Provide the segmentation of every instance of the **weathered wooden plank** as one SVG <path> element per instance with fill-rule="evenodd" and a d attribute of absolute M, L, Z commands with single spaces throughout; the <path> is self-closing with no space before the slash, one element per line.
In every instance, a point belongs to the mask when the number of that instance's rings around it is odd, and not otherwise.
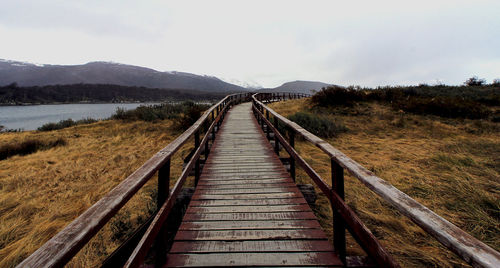
<path fill-rule="evenodd" d="M 221 176 L 219 175 L 215 177 L 213 177 L 206 175 L 202 175 L 200 179 L 200 180 L 211 181 L 235 181 L 244 180 L 242 181 L 249 180 L 258 180 L 279 179 L 283 179 L 287 178 L 287 174 L 281 173 L 282 174 L 277 174 L 255 175 L 247 175 L 243 176 L 238 174 L 239 175 L 225 176 Z"/>
<path fill-rule="evenodd" d="M 325 233 L 320 229 L 278 229 L 274 230 L 201 230 L 203 231 L 195 230 L 179 230 L 175 237 L 175 241 L 196 240 L 212 241 L 217 240 L 221 241 L 242 240 L 283 240 L 306 239 L 310 240 L 325 239 Z"/>
<path fill-rule="evenodd" d="M 186 213 L 236 213 L 265 212 L 290 212 L 311 211 L 310 207 L 306 203 L 301 205 L 287 205 L 265 206 L 227 206 L 223 207 L 219 206 L 205 206 L 203 207 L 191 206 L 187 209 Z"/>
<path fill-rule="evenodd" d="M 341 266 L 342 264 L 335 256 L 332 252 L 302 252 L 298 253 L 240 253 L 236 254 L 228 253 L 198 254 L 168 254 L 166 267 L 192 267 L 209 266 L 216 267 L 239 266 L 325 266 Z"/>
<path fill-rule="evenodd" d="M 176 241 L 173 245 L 170 253 L 201 253 L 248 252 L 246 253 L 255 252 L 320 252 L 333 251 L 333 248 L 331 244 L 328 240 L 286 240 L 264 241 L 254 240 L 252 241 Z"/>
<path fill-rule="evenodd" d="M 260 184 L 291 183 L 289 178 L 279 178 L 269 179 L 265 178 L 251 179 L 244 179 L 236 181 L 226 180 L 209 180 L 202 178 L 201 178 L 199 182 L 198 186 L 227 186 L 234 185 L 232 186 L 239 185 L 254 185 L 260 183 Z"/>
<path fill-rule="evenodd" d="M 247 170 L 248 171 L 234 172 L 212 172 L 208 171 L 204 173 L 204 177 L 217 177 L 218 179 L 225 178 L 232 178 L 236 177 L 240 178 L 257 177 L 274 177 L 277 175 L 286 176 L 289 174 L 285 171 L 280 170 L 258 171 L 260 170 L 255 171 Z"/>
<path fill-rule="evenodd" d="M 211 189 L 215 190 L 216 189 L 250 189 L 269 188 L 273 188 L 277 187 L 281 188 L 296 187 L 296 184 L 292 183 L 287 180 L 285 181 L 287 182 L 275 183 L 246 183 L 240 184 L 242 183 L 234 184 L 203 184 L 199 183 L 197 187 L 197 189 Z"/>
<path fill-rule="evenodd" d="M 300 197 L 301 198 L 290 198 L 282 199 L 284 198 L 276 199 L 255 199 L 233 200 L 191 200 L 190 206 L 239 206 L 237 205 L 246 206 L 264 206 L 271 205 L 294 204 L 305 204 L 307 203 L 304 198 Z"/>
<path fill-rule="evenodd" d="M 315 215 L 311 212 L 272 212 L 268 213 L 224 213 L 202 214 L 185 214 L 183 221 L 233 221 L 264 220 L 287 220 L 310 219 L 316 219 Z"/>
<path fill-rule="evenodd" d="M 262 229 L 301 229 L 320 228 L 319 223 L 315 220 L 291 220 L 271 221 L 266 221 L 197 221 L 190 222 L 186 221 L 181 224 L 179 230 L 227 230 L 250 229 L 255 229 L 253 230 Z"/>
<path fill-rule="evenodd" d="M 273 199 L 280 198 L 298 198 L 303 196 L 299 193 L 295 192 L 290 192 L 292 193 L 280 193 L 258 194 L 223 194 L 225 195 L 218 194 L 220 195 L 212 194 L 213 195 L 207 194 L 199 194 L 195 193 L 192 198 L 194 200 L 207 200 L 211 199 L 220 200 L 224 200 L 247 199 L 265 199 L 269 198 Z"/>
<path fill-rule="evenodd" d="M 296 186 L 291 187 L 279 187 L 257 188 L 253 188 L 247 189 L 248 188 L 223 189 L 197 189 L 196 193 L 199 195 L 222 195 L 229 194 L 233 195 L 242 194 L 256 194 L 279 193 L 298 193 L 300 192 Z"/>

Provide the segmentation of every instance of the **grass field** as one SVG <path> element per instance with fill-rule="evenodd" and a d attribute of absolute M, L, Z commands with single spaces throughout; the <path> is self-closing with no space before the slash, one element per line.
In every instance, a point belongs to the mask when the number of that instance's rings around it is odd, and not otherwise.
<path fill-rule="evenodd" d="M 166 120 L 156 122 L 107 120 L 91 124 L 78 126 L 47 132 L 38 132 L 0 133 L 0 145 L 21 143 L 28 140 L 49 141 L 61 138 L 65 140 L 65 145 L 39 150 L 34 153 L 22 156 L 17 155 L 0 161 L 0 267 L 13 267 L 33 252 L 70 222 L 78 216 L 142 164 L 155 153 L 172 141 L 179 132 L 172 130 L 172 121 Z M 133 229 L 145 220 L 155 207 L 156 179 L 152 178 L 148 184 L 114 217 L 68 265 L 70 267 L 95 267 L 124 240 Z M 186 156 L 192 143 L 188 143 L 173 159 L 172 170 L 173 178 L 180 174 L 181 158 Z"/>
<path fill-rule="evenodd" d="M 341 122 L 349 130 L 327 141 L 353 159 L 443 217 L 495 249 L 500 251 L 500 124 L 482 120 L 454 119 L 445 119 L 434 116 L 415 115 L 396 111 L 387 106 L 376 103 L 360 103 L 348 108 L 313 108 L 308 98 L 276 103 L 269 105 L 276 111 L 285 116 L 289 116 L 299 111 L 325 115 L 337 123 Z M 346 201 L 381 242 L 404 267 L 457 267 L 468 266 L 464 262 L 409 220 L 387 204 L 353 177 L 346 175 Z M 330 184 L 329 158 L 316 147 L 304 141 L 298 141 L 296 146 L 302 156 Z M 322 225 L 331 237 L 332 229 L 331 211 L 327 199 L 320 196 L 314 209 L 320 220 Z M 348 251 L 352 254 L 362 254 L 361 249 L 349 238 Z M 299 170 L 299 182 L 309 182 L 308 177 Z"/>

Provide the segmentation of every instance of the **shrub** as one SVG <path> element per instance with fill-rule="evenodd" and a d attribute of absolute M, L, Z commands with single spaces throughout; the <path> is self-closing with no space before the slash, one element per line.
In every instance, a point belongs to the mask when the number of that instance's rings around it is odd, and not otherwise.
<path fill-rule="evenodd" d="M 473 76 L 464 82 L 465 85 L 468 86 L 481 86 L 485 84 L 487 84 L 486 83 L 485 79 L 479 79 L 477 76 Z"/>
<path fill-rule="evenodd" d="M 339 105 L 348 106 L 352 106 L 356 102 L 364 100 L 364 92 L 357 88 L 353 87 L 346 88 L 338 86 L 329 86 L 331 87 L 324 88 L 320 91 L 313 95 L 311 99 L 314 104 L 316 105 L 325 107 L 330 106 L 335 106 Z"/>
<path fill-rule="evenodd" d="M 94 123 L 98 121 L 96 119 L 88 118 L 83 119 L 75 121 L 70 118 L 68 119 L 59 121 L 58 123 L 47 123 L 38 128 L 37 130 L 42 131 L 50 131 L 55 130 L 62 129 L 78 125 Z"/>
<path fill-rule="evenodd" d="M 207 107 L 206 105 L 202 105 L 196 104 L 193 102 L 183 102 L 184 110 L 181 116 L 177 117 L 175 123 L 176 128 L 180 130 L 185 130 L 187 129 L 194 123 L 199 119 L 203 112 Z"/>
<path fill-rule="evenodd" d="M 15 155 L 25 155 L 33 153 L 39 150 L 46 150 L 55 147 L 59 146 L 63 146 L 67 144 L 66 140 L 63 138 L 58 138 L 58 139 L 46 141 L 42 141 L 37 139 L 33 139 L 27 140 L 17 143 L 0 146 L 0 160 L 2 160 Z"/>
<path fill-rule="evenodd" d="M 125 110 L 122 108 L 117 108 L 115 114 L 111 115 L 111 119 L 126 120 L 140 120 L 144 121 L 153 122 L 158 120 L 171 119 L 176 119 L 180 117 L 181 125 L 190 123 L 188 122 L 194 123 L 201 114 L 201 112 L 207 108 L 207 105 L 196 104 L 190 101 L 188 101 L 178 104 L 164 104 L 154 105 L 140 106 L 135 109 L 131 110 Z M 190 118 L 193 118 L 196 117 L 196 118 L 193 122 Z M 199 110 L 199 114 L 197 111 L 194 110 Z"/>
<path fill-rule="evenodd" d="M 430 98 L 420 97 L 410 97 L 406 99 L 397 101 L 392 104 L 393 108 L 417 114 L 429 114 L 451 118 L 458 118 L 456 117 L 475 119 L 486 118 L 490 113 L 488 109 L 482 104 L 472 101 L 459 98 L 441 97 Z"/>
<path fill-rule="evenodd" d="M 347 128 L 343 124 L 339 123 L 333 122 L 327 117 L 303 112 L 298 112 L 288 117 L 290 120 L 295 122 L 307 130 L 316 135 L 321 137 L 328 138 L 334 137 L 343 132 L 347 132 Z"/>

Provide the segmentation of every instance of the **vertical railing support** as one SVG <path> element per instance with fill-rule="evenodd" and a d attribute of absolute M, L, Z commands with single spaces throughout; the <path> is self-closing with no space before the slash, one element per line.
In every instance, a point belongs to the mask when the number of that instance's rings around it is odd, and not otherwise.
<path fill-rule="evenodd" d="M 290 174 L 294 182 L 296 181 L 295 159 L 291 156 L 290 157 Z M 289 143 L 292 148 L 296 148 L 294 147 L 295 141 L 295 132 L 293 129 L 289 129 Z"/>
<path fill-rule="evenodd" d="M 270 128 L 268 125 L 266 128 L 266 136 L 269 141 L 270 138 Z M 269 122 L 269 112 L 270 111 L 266 110 L 266 118 Z"/>
<path fill-rule="evenodd" d="M 163 204 L 168 198 L 170 193 L 170 166 L 171 162 L 170 159 L 158 170 L 158 178 L 157 201 L 157 209 L 158 211 Z M 157 251 L 161 253 L 157 255 L 155 261 L 158 267 L 162 266 L 165 262 L 165 258 L 166 254 L 165 254 L 167 246 L 166 243 L 166 236 L 164 228 L 160 228 L 158 236 L 159 239 L 156 239 L 156 245 Z"/>
<path fill-rule="evenodd" d="M 345 265 L 346 263 L 346 239 L 345 235 L 346 225 L 340 213 L 338 213 L 336 208 L 332 206 L 333 218 L 334 240 L 334 247 L 335 251 L 340 258 Z M 331 161 L 332 183 L 332 190 L 340 196 L 344 200 L 345 196 L 344 191 L 344 170 L 332 157 Z"/>
<path fill-rule="evenodd" d="M 162 205 L 167 199 L 169 195 L 170 169 L 170 159 L 159 169 L 158 174 L 158 179 L 157 200 L 157 208 L 159 209 Z"/>
<path fill-rule="evenodd" d="M 275 152 L 279 157 L 279 141 L 276 135 L 274 137 L 275 146 L 274 150 L 275 148 Z M 278 119 L 275 115 L 274 117 L 274 126 L 279 132 L 278 123 Z"/>
<path fill-rule="evenodd" d="M 197 186 L 200 176 L 200 163 L 199 156 L 195 163 L 195 186 Z M 196 131 L 194 135 L 195 149 L 199 147 L 200 145 L 200 138 L 199 131 Z"/>

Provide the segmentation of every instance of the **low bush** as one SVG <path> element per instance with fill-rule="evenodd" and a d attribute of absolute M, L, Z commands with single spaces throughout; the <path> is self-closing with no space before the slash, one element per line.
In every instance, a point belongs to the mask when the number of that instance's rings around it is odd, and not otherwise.
<path fill-rule="evenodd" d="M 339 134 L 348 130 L 344 125 L 338 122 L 333 122 L 328 118 L 324 116 L 303 112 L 298 112 L 288 117 L 292 121 L 293 121 L 312 133 L 320 137 L 329 138 L 337 136 Z"/>
<path fill-rule="evenodd" d="M 58 138 L 58 139 L 46 141 L 42 141 L 37 139 L 31 139 L 27 140 L 17 143 L 12 144 L 8 144 L 0 146 L 0 160 L 3 160 L 9 157 L 16 155 L 25 155 L 33 153 L 39 150 L 46 150 L 55 147 L 59 146 L 63 146 L 67 144 L 66 140 L 63 138 Z"/>
<path fill-rule="evenodd" d="M 353 106 L 355 103 L 365 101 L 376 101 L 389 104 L 395 109 L 418 114 L 428 114 L 451 118 L 462 118 L 479 119 L 486 118 L 491 114 L 487 106 L 496 106 L 500 105 L 500 90 L 496 87 L 491 85 L 470 87 L 465 85 L 461 87 L 440 85 L 436 86 L 420 85 L 419 86 L 403 87 L 386 87 L 374 89 L 363 89 L 359 87 L 350 87 L 346 88 L 335 86 L 324 88 L 310 99 L 316 107 L 341 106 Z"/>
<path fill-rule="evenodd" d="M 451 118 L 460 118 L 479 119 L 488 117 L 490 113 L 487 108 L 477 102 L 465 100 L 457 98 L 445 97 L 426 98 L 424 97 L 410 97 L 406 99 L 396 101 L 392 103 L 393 108 L 417 114 L 428 114 Z"/>
<path fill-rule="evenodd" d="M 175 120 L 175 125 L 177 129 L 181 130 L 185 130 L 187 129 L 194 123 L 199 119 L 202 114 L 208 107 L 209 106 L 205 105 L 196 104 L 192 102 L 186 102 L 188 103 L 184 103 L 184 110 L 181 116 L 177 117 Z"/>
<path fill-rule="evenodd" d="M 331 87 L 324 88 L 312 96 L 312 102 L 319 106 L 323 107 L 340 105 L 347 106 L 352 106 L 356 102 L 364 100 L 364 92 L 356 88 L 352 87 L 348 88 L 344 88 L 339 86 L 329 86 Z"/>
<path fill-rule="evenodd" d="M 86 124 L 90 124 L 98 121 L 96 119 L 88 118 L 83 119 L 75 121 L 70 118 L 69 119 L 58 121 L 60 122 L 54 123 L 47 123 L 38 128 L 37 130 L 42 131 L 50 131 L 55 130 L 62 129 L 78 125 Z"/>
<path fill-rule="evenodd" d="M 178 128 L 183 129 L 187 126 L 188 127 L 198 119 L 201 114 L 208 106 L 194 103 L 195 102 L 188 101 L 178 104 L 167 104 L 167 103 L 155 105 L 140 106 L 132 110 L 125 110 L 122 108 L 117 108 L 116 112 L 111 117 L 111 119 L 126 120 L 139 120 L 151 122 L 167 119 L 175 119 L 177 123 L 176 124 Z"/>

